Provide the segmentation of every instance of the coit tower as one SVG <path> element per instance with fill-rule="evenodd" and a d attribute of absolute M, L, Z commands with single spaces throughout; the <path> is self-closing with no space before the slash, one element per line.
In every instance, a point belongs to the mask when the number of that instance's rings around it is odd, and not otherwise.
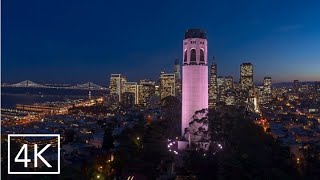
<path fill-rule="evenodd" d="M 185 34 L 183 42 L 183 55 L 182 78 L 182 136 L 185 136 L 185 128 L 188 128 L 193 116 L 196 111 L 201 110 L 208 107 L 208 76 L 207 53 L 207 43 L 206 34 L 203 30 L 199 29 L 188 29 Z"/>

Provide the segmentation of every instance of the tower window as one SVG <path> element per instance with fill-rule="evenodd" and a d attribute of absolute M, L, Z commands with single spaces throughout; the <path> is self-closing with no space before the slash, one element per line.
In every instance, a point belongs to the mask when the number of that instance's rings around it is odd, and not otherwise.
<path fill-rule="evenodd" d="M 202 49 L 200 49 L 200 63 L 203 64 L 204 64 L 204 60 L 205 62 L 204 57 L 204 50 Z"/>
<path fill-rule="evenodd" d="M 187 61 L 187 50 L 185 50 L 184 55 L 184 63 L 188 62 Z"/>
<path fill-rule="evenodd" d="M 196 50 L 194 49 L 192 49 L 190 55 L 190 64 L 196 64 Z"/>

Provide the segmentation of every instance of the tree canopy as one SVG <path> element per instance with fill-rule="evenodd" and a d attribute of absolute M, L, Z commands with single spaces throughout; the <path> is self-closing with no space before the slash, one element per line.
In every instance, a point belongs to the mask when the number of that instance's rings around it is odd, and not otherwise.
<path fill-rule="evenodd" d="M 208 133 L 210 137 L 211 143 L 209 150 L 205 155 L 190 149 L 185 158 L 186 169 L 192 174 L 202 177 L 206 174 L 206 177 L 211 177 L 219 179 L 290 179 L 295 179 L 299 177 L 298 172 L 294 166 L 293 156 L 289 151 L 288 147 L 284 147 L 268 134 L 264 132 L 262 128 L 256 125 L 251 118 L 251 114 L 241 107 L 221 105 L 214 109 L 210 109 L 207 115 L 208 126 Z M 216 144 L 221 144 L 221 151 L 216 151 Z M 209 163 L 214 170 L 210 171 L 207 167 Z"/>

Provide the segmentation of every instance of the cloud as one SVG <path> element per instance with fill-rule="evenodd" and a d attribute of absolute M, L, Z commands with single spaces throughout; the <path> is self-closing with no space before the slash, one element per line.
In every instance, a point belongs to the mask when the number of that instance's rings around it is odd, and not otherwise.
<path fill-rule="evenodd" d="M 279 32 L 287 32 L 296 30 L 301 29 L 304 27 L 302 24 L 294 24 L 290 25 L 285 25 L 277 27 L 275 30 Z"/>

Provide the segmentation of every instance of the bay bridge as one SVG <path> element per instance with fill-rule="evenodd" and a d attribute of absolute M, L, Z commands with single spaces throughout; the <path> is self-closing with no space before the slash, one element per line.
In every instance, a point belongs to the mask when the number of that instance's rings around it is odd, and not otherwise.
<path fill-rule="evenodd" d="M 63 89 L 67 89 L 86 90 L 108 90 L 108 88 L 101 86 L 98 85 L 91 82 L 83 83 L 84 84 L 71 85 L 65 86 L 67 85 L 45 85 L 36 83 L 29 80 L 26 80 L 21 82 L 13 84 L 1 84 L 1 87 L 5 87 L 20 88 L 44 88 Z"/>

